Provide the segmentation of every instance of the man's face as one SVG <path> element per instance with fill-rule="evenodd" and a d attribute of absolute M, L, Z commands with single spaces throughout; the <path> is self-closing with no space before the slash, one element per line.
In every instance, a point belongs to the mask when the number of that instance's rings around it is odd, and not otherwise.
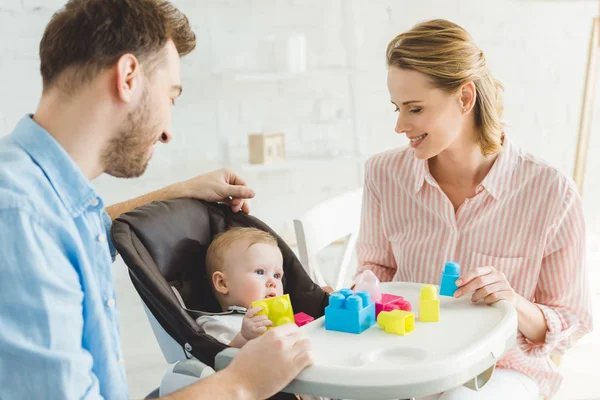
<path fill-rule="evenodd" d="M 153 153 L 154 146 L 159 140 L 164 143 L 171 141 L 171 107 L 181 92 L 180 67 L 179 55 L 173 43 L 169 41 L 161 57 L 166 57 L 155 68 L 150 79 L 143 78 L 143 89 L 138 103 L 134 110 L 129 113 L 126 119 L 118 130 L 116 135 L 109 143 L 102 155 L 102 162 L 105 167 L 105 172 L 116 177 L 131 178 L 141 176 L 144 172 Z"/>

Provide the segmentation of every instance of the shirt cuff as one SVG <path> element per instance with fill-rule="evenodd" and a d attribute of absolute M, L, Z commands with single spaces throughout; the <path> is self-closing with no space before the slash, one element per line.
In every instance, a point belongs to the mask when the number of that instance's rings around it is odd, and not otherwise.
<path fill-rule="evenodd" d="M 539 304 L 535 305 L 541 310 L 546 322 L 548 328 L 544 343 L 535 343 L 521 335 L 519 342 L 521 349 L 530 356 L 537 357 L 544 357 L 553 353 L 559 346 L 564 339 L 569 336 L 574 327 L 570 327 L 566 329 L 562 318 L 558 312 L 547 306 Z"/>

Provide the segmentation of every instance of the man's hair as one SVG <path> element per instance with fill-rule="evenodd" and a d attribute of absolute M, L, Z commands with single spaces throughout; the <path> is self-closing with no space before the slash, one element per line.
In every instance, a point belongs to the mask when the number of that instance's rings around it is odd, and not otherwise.
<path fill-rule="evenodd" d="M 161 51 L 169 40 L 173 41 L 180 56 L 188 54 L 195 48 L 196 39 L 186 16 L 167 0 L 70 0 L 62 9 L 55 13 L 46 28 L 40 43 L 40 66 L 44 91 L 58 83 L 64 91 L 69 91 L 92 80 L 105 69 L 115 64 L 122 55 L 130 53 L 134 55 L 144 67 L 147 74 L 151 74 L 154 63 L 160 59 Z"/>
<path fill-rule="evenodd" d="M 255 244 L 260 243 L 273 245 L 277 247 L 277 239 L 270 233 L 259 229 L 250 227 L 234 227 L 216 235 L 209 246 L 206 256 L 206 268 L 209 279 L 214 272 L 222 270 L 223 262 L 225 253 L 229 250 L 233 243 L 243 240 L 249 241 L 249 247 Z"/>

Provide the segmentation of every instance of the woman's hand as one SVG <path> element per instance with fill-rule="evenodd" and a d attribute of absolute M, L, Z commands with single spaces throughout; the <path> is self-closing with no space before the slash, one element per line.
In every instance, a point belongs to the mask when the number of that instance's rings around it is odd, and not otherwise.
<path fill-rule="evenodd" d="M 267 331 L 267 327 L 273 326 L 273 322 L 269 320 L 267 316 L 263 315 L 255 315 L 262 310 L 262 307 L 254 307 L 256 308 L 249 309 L 243 319 L 241 331 L 243 338 L 249 341 L 258 337 Z"/>
<path fill-rule="evenodd" d="M 458 298 L 468 294 L 473 293 L 471 300 L 475 302 L 483 299 L 488 304 L 492 304 L 500 300 L 507 300 L 516 306 L 518 296 L 508 282 L 504 274 L 491 266 L 485 266 L 476 268 L 467 272 L 465 275 L 460 277 L 456 282 L 458 289 L 454 292 L 454 297 Z"/>

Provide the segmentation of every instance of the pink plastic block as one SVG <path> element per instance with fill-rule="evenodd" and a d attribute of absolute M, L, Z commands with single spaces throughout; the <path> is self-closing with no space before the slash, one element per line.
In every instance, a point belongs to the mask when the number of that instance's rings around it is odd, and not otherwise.
<path fill-rule="evenodd" d="M 295 322 L 298 327 L 300 327 L 309 323 L 313 321 L 315 319 L 314 318 L 305 313 L 301 312 L 298 313 L 294 315 Z"/>
<path fill-rule="evenodd" d="M 408 312 L 412 311 L 412 307 L 410 302 L 406 300 L 401 296 L 392 295 L 383 293 L 380 300 L 375 303 L 376 311 L 376 318 L 381 311 L 388 311 L 397 310 L 408 311 Z"/>

